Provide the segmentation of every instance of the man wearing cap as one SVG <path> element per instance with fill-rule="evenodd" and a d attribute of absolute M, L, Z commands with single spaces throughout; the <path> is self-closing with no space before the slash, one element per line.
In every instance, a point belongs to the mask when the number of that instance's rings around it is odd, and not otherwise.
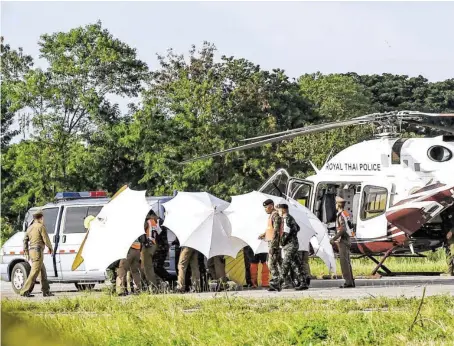
<path fill-rule="evenodd" d="M 345 283 L 339 288 L 351 288 L 355 287 L 355 282 L 353 276 L 350 258 L 350 249 L 351 245 L 350 236 L 348 231 L 349 227 L 349 220 L 351 216 L 349 212 L 345 210 L 345 200 L 337 195 L 336 200 L 336 207 L 337 211 L 336 220 L 336 228 L 337 232 L 330 242 L 333 246 L 336 241 L 339 250 L 339 254 L 342 273 Z"/>
<path fill-rule="evenodd" d="M 266 212 L 269 216 L 268 222 L 268 226 L 265 232 L 259 236 L 259 239 L 265 239 L 268 243 L 269 250 L 268 263 L 269 271 L 270 269 L 271 278 L 269 282 L 269 287 L 268 291 L 280 291 L 282 288 L 283 279 L 281 273 L 281 267 L 282 260 L 280 248 L 280 239 L 282 231 L 282 220 L 275 208 L 273 200 L 267 199 L 263 204 Z"/>
<path fill-rule="evenodd" d="M 308 289 L 306 282 L 306 278 L 302 272 L 302 265 L 298 253 L 299 244 L 297 234 L 300 230 L 300 228 L 293 217 L 288 212 L 288 204 L 278 204 L 276 207 L 282 220 L 283 228 L 283 233 L 281 239 L 281 243 L 283 250 L 283 255 L 282 274 L 285 280 L 290 282 L 292 281 L 291 274 L 292 270 L 295 276 L 294 280 L 296 281 L 295 290 L 303 290 Z"/>
<path fill-rule="evenodd" d="M 26 282 L 20 293 L 21 296 L 30 297 L 36 280 L 39 274 L 40 276 L 41 289 L 44 297 L 53 296 L 50 290 L 45 266 L 43 262 L 44 258 L 44 250 L 47 245 L 51 256 L 53 252 L 52 245 L 44 225 L 44 218 L 42 210 L 38 210 L 33 215 L 34 222 L 27 230 L 23 241 L 24 249 L 24 254 L 27 260 L 31 260 L 31 270 Z"/>

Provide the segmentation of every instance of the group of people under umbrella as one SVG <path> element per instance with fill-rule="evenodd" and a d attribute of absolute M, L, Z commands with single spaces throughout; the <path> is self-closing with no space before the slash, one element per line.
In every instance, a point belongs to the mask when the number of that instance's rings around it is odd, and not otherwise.
<path fill-rule="evenodd" d="M 154 220 L 155 229 L 167 228 L 176 236 L 180 251 L 178 263 L 178 291 L 184 291 L 188 266 L 193 274 L 192 286 L 195 290 L 199 289 L 198 267 L 200 255 L 206 258 L 216 279 L 227 280 L 225 272 L 225 259 L 235 260 L 240 253 L 253 252 L 254 256 L 268 253 L 268 265 L 263 263 L 262 271 L 269 269 L 271 276 L 269 283 L 269 290 L 280 290 L 284 277 L 293 274 L 296 289 L 307 289 L 307 279 L 301 272 L 301 264 L 298 259 L 298 251 L 308 251 L 311 244 L 316 256 L 320 257 L 327 266 L 330 273 L 335 273 L 335 263 L 333 250 L 330 244 L 326 226 L 308 209 L 293 199 L 285 199 L 255 191 L 242 195 L 232 196 L 231 204 L 206 192 L 180 192 L 168 202 L 164 203 L 165 217 L 163 222 L 153 213 L 149 214 L 150 206 L 145 197 L 145 191 L 135 191 L 125 187 L 118 193 L 111 200 L 90 223 L 86 238 L 79 251 L 86 270 L 104 270 L 119 259 L 131 258 L 131 252 L 134 252 L 134 263 L 141 262 L 142 273 L 147 277 L 148 264 L 142 252 L 148 238 L 153 239 L 152 233 L 146 230 Z M 120 265 L 123 270 L 128 270 L 125 266 Z M 273 219 L 280 220 L 278 225 Z"/>

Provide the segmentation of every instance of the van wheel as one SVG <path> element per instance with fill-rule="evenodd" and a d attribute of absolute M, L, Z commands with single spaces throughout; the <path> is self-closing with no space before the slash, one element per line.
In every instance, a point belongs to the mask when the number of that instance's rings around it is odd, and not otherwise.
<path fill-rule="evenodd" d="M 14 291 L 16 294 L 20 294 L 20 292 L 24 286 L 27 279 L 29 275 L 31 270 L 31 266 L 26 262 L 21 262 L 16 264 L 13 268 L 11 275 L 11 279 L 12 287 Z"/>
<path fill-rule="evenodd" d="M 75 286 L 78 291 L 83 291 L 92 290 L 95 286 L 95 284 L 81 284 L 75 283 Z"/>

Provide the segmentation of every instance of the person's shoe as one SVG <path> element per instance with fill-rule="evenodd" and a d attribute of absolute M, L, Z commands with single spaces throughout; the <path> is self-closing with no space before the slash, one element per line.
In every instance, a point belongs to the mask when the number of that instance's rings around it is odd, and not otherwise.
<path fill-rule="evenodd" d="M 269 283 L 269 286 L 268 291 L 279 291 L 279 293 L 282 289 L 282 286 L 280 285 L 281 284 L 277 285 L 273 283 Z"/>
<path fill-rule="evenodd" d="M 296 291 L 307 290 L 309 288 L 306 283 L 307 282 L 304 282 L 302 283 L 296 287 L 295 288 Z"/>
<path fill-rule="evenodd" d="M 28 292 L 25 293 L 20 295 L 23 297 L 27 297 L 28 298 L 33 297 L 35 296 Z"/>
<path fill-rule="evenodd" d="M 344 284 L 338 287 L 342 289 L 343 288 L 355 288 L 355 287 L 354 283 L 353 285 L 348 285 Z"/>
<path fill-rule="evenodd" d="M 44 294 L 43 292 L 43 297 L 51 297 L 56 295 L 50 292 L 45 292 Z"/>
<path fill-rule="evenodd" d="M 312 277 L 308 276 L 306 278 L 306 285 L 309 287 L 310 286 L 311 278 Z"/>

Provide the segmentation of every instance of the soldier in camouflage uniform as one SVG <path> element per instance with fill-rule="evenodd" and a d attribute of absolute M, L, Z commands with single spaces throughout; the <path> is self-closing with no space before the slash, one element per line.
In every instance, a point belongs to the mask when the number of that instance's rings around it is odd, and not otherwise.
<path fill-rule="evenodd" d="M 296 281 L 295 288 L 297 290 L 301 290 L 308 289 L 305 276 L 302 271 L 302 266 L 298 252 L 299 245 L 297 235 L 300 229 L 294 218 L 288 213 L 288 204 L 279 204 L 277 207 L 279 214 L 282 220 L 283 228 L 283 233 L 281 239 L 281 245 L 283 249 L 283 254 L 282 275 L 287 280 L 292 281 L 291 274 L 292 270 L 295 276 L 294 279 Z"/>
<path fill-rule="evenodd" d="M 260 235 L 258 239 L 265 239 L 268 243 L 269 250 L 268 263 L 269 271 L 270 269 L 271 278 L 269 282 L 269 287 L 268 291 L 281 291 L 282 285 L 284 281 L 281 274 L 281 268 L 282 261 L 280 245 L 280 239 L 282 231 L 282 224 L 281 217 L 279 216 L 277 211 L 274 207 L 274 203 L 270 198 L 263 203 L 266 213 L 269 214 L 268 226 L 266 232 Z"/>

